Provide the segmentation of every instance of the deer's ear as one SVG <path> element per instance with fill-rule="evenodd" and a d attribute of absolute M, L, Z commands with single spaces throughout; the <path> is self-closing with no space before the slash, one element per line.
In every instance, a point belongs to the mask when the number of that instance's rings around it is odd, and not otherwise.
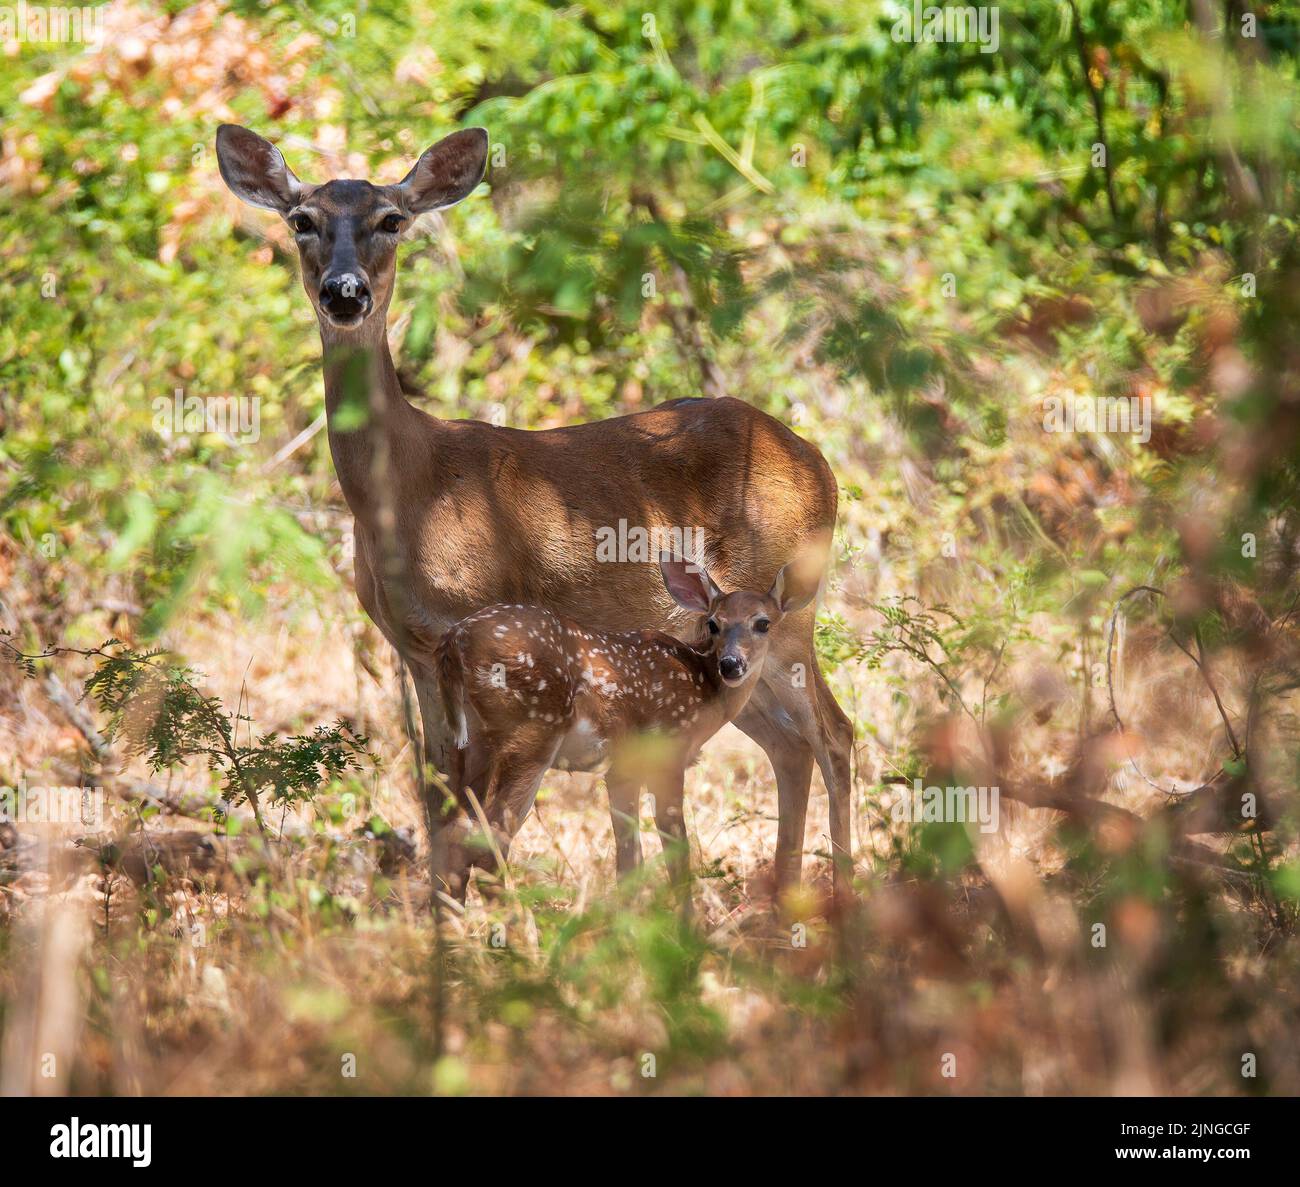
<path fill-rule="evenodd" d="M 298 202 L 302 186 L 285 162 L 279 150 L 267 140 L 240 126 L 223 123 L 216 133 L 216 149 L 221 176 L 232 192 L 249 204 L 284 214 Z"/>
<path fill-rule="evenodd" d="M 707 613 L 711 604 L 720 592 L 703 567 L 686 560 L 673 557 L 671 553 L 665 551 L 660 553 L 660 569 L 667 590 L 677 604 L 687 610 L 697 613 Z"/>
<path fill-rule="evenodd" d="M 445 208 L 460 202 L 474 190 L 485 174 L 489 142 L 487 130 L 481 128 L 471 128 L 453 133 L 426 150 L 400 184 L 408 208 L 413 215 Z"/>
<path fill-rule="evenodd" d="M 767 596 L 777 604 L 783 614 L 794 613 L 808 605 L 816 596 L 820 582 L 820 574 L 814 567 L 794 561 L 786 565 L 779 571 Z"/>

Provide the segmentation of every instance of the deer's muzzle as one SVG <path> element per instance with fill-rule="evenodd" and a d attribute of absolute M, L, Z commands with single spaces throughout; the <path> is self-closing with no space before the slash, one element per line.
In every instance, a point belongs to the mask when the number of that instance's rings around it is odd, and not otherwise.
<path fill-rule="evenodd" d="M 345 326 L 356 325 L 371 311 L 372 300 L 368 284 L 362 276 L 352 272 L 328 275 L 322 282 L 319 294 L 320 307 L 332 321 Z"/>
<path fill-rule="evenodd" d="M 733 654 L 723 654 L 719 660 L 719 671 L 722 678 L 726 683 L 733 685 L 741 682 L 746 673 L 747 666 L 743 658 Z"/>

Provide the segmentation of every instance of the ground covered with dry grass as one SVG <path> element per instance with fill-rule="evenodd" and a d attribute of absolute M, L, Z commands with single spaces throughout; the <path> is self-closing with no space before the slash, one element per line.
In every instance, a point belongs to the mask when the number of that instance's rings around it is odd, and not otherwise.
<path fill-rule="evenodd" d="M 632 889 L 614 886 L 612 833 L 599 779 L 553 772 L 512 852 L 513 893 L 447 914 L 435 936 L 418 811 L 393 665 L 379 650 L 362 665 L 355 642 L 374 643 L 341 594 L 336 612 L 267 629 L 217 617 L 173 640 L 223 700 L 242 701 L 256 728 L 292 733 L 341 715 L 366 726 L 378 765 L 294 810 L 271 814 L 273 839 L 265 851 L 245 810 L 204 822 L 217 792 L 199 764 L 158 775 L 130 763 L 106 779 L 112 806 L 106 829 L 34 829 L 4 881 L 5 1084 L 9 1090 L 150 1093 L 1057 1093 L 1242 1092 L 1242 1057 L 1256 1052 L 1274 1092 L 1294 1086 L 1295 1009 L 1291 925 L 1258 879 L 1215 871 L 1219 841 L 1195 860 L 1170 858 L 1170 839 L 1142 821 L 1165 802 L 1126 769 L 1129 753 L 1098 741 L 1110 802 L 1136 816 L 1090 820 L 1004 800 L 996 832 L 967 831 L 971 852 L 949 859 L 942 830 L 897 823 L 887 807 L 898 750 L 860 726 L 899 721 L 886 674 L 841 664 L 833 683 L 860 723 L 854 795 L 858 902 L 834 909 L 829 895 L 825 798 L 816 784 L 809 816 L 804 890 L 773 909 L 770 876 L 776 817 L 775 787 L 764 755 L 732 728 L 717 736 L 687 779 L 696 911 L 692 929 L 679 924 L 656 860 Z M 76 782 L 88 740 L 36 680 L 5 670 L 7 740 L 23 758 L 28 781 Z M 1196 687 L 1162 654 L 1150 711 L 1206 712 Z M 1065 768 L 1074 739 L 1033 726 L 1012 742 L 1021 779 L 1055 753 Z M 973 736 L 940 712 L 927 725 L 933 747 L 962 748 Z M 1162 749 L 1161 779 L 1202 761 L 1194 727 L 1185 750 Z M 400 838 L 386 846 L 373 838 L 377 818 Z M 905 685 L 926 679 L 892 662 Z M 647 814 L 646 852 L 659 849 Z"/>

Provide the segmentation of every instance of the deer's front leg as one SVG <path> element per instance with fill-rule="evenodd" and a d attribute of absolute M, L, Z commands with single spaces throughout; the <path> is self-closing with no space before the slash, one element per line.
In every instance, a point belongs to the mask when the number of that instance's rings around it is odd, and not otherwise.
<path fill-rule="evenodd" d="M 641 865 L 642 855 L 639 832 L 639 800 L 640 780 L 632 777 L 614 767 L 609 772 L 606 777 L 611 819 L 616 841 L 616 867 L 619 880 L 623 880 Z"/>
<path fill-rule="evenodd" d="M 682 899 L 683 914 L 690 914 L 690 862 L 689 845 L 684 822 L 684 767 L 675 766 L 659 773 L 650 786 L 654 797 L 656 825 L 660 833 L 671 881 Z"/>

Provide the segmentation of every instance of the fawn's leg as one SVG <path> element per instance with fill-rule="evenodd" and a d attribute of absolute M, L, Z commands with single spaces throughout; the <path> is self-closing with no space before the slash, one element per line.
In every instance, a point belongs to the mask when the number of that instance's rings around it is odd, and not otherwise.
<path fill-rule="evenodd" d="M 660 833 L 671 882 L 681 897 L 683 913 L 689 914 L 691 901 L 690 890 L 690 860 L 689 845 L 684 822 L 684 767 L 674 766 L 655 775 L 651 783 L 651 789 L 654 799 L 656 824 Z"/>
<path fill-rule="evenodd" d="M 616 842 L 616 867 L 619 880 L 623 880 L 640 866 L 642 858 L 639 830 L 639 804 L 640 779 L 630 776 L 615 765 L 611 768 L 606 777 L 611 819 Z"/>
<path fill-rule="evenodd" d="M 511 765 L 509 774 L 502 778 L 493 804 L 487 815 L 498 835 L 498 843 L 503 856 L 508 856 L 509 845 L 531 812 L 536 796 L 545 773 L 552 766 L 558 745 L 546 743 L 532 748 L 527 752 L 519 755 Z"/>
<path fill-rule="evenodd" d="M 494 762 L 487 797 L 481 804 L 494 840 L 503 860 L 507 860 L 513 839 L 530 813 L 542 779 L 554 760 L 560 744 L 551 730 L 521 728 L 500 748 Z M 495 855 L 489 851 L 474 863 L 494 871 L 500 877 L 504 874 L 497 866 Z"/>

